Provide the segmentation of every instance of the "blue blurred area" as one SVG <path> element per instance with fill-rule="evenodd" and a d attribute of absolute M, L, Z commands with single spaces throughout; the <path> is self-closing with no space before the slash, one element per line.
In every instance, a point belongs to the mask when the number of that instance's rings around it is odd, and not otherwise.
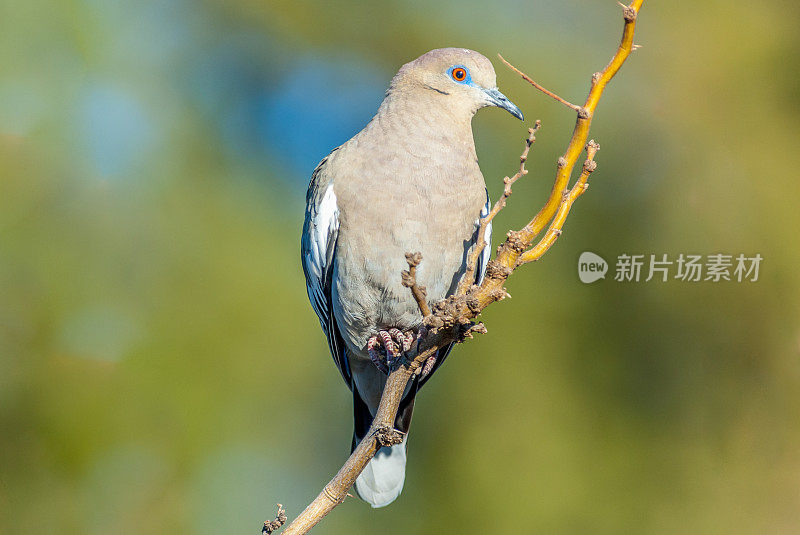
<path fill-rule="evenodd" d="M 300 54 L 276 43 L 267 33 L 245 28 L 222 32 L 215 28 L 214 9 L 199 10 L 190 2 L 152 1 L 137 3 L 85 1 L 85 8 L 72 10 L 73 16 L 86 18 L 86 26 L 81 28 L 83 39 L 67 43 L 51 61 L 58 62 L 60 55 L 69 59 L 59 67 L 65 72 L 34 68 L 29 78 L 5 77 L 0 88 L 0 127 L 5 134 L 24 135 L 49 113 L 68 113 L 75 122 L 75 132 L 65 133 L 67 143 L 75 143 L 76 158 L 88 157 L 90 171 L 104 177 L 129 177 L 146 172 L 155 152 L 171 145 L 165 136 L 180 134 L 174 129 L 187 127 L 178 118 L 196 110 L 211 135 L 218 136 L 221 152 L 233 165 L 252 166 L 278 165 L 284 172 L 277 172 L 297 193 L 304 188 L 307 174 L 323 156 L 357 132 L 373 116 L 392 72 L 355 52 L 324 53 L 310 48 Z M 65 92 L 42 94 L 41 83 L 61 84 L 63 78 L 70 79 Z"/>
<path fill-rule="evenodd" d="M 89 82 L 82 92 L 78 110 L 81 120 L 77 133 L 83 140 L 85 153 L 92 161 L 98 173 L 105 177 L 116 177 L 126 173 L 130 174 L 141 171 L 143 163 L 153 157 L 152 151 L 159 142 L 158 135 L 162 131 L 149 116 L 149 112 L 135 96 L 124 90 L 99 82 L 95 83 Z"/>
<path fill-rule="evenodd" d="M 270 154 L 286 160 L 295 174 L 301 175 L 320 160 L 333 148 L 344 142 L 363 128 L 375 112 L 382 99 L 387 83 L 387 77 L 374 66 L 367 63 L 363 59 L 342 57 L 332 58 L 310 56 L 297 62 L 280 84 L 260 100 L 255 119 L 260 140 Z M 304 179 L 303 188 L 308 184 Z"/>
<path fill-rule="evenodd" d="M 104 42 L 86 59 L 85 74 L 90 80 L 76 91 L 78 126 L 82 147 L 98 174 L 109 177 L 142 170 L 141 164 L 154 157 L 151 151 L 165 142 L 157 136 L 172 129 L 172 120 L 196 104 L 211 131 L 219 137 L 223 152 L 235 165 L 254 166 L 277 165 L 286 172 L 275 173 L 288 182 L 296 193 L 305 188 L 305 176 L 325 154 L 357 132 L 369 119 L 381 101 L 390 72 L 354 52 L 333 54 L 312 52 L 290 56 L 265 33 L 254 30 L 214 32 L 213 12 L 198 10 L 189 2 L 150 1 L 143 3 L 89 1 L 85 2 Z M 24 127 L 9 113 L 10 129 Z M 150 80 L 145 86 L 140 83 L 143 78 Z M 14 106 L 25 106 L 26 100 Z"/>
<path fill-rule="evenodd" d="M 256 49 L 267 44 L 264 39 L 253 38 L 221 44 L 209 50 L 191 76 L 192 95 L 219 132 L 227 155 L 233 162 L 252 161 L 262 165 L 267 161 L 284 166 L 288 172 L 284 179 L 297 189 L 304 189 L 307 182 L 305 175 L 334 147 L 344 142 L 361 129 L 371 117 L 382 99 L 388 78 L 363 58 L 338 56 L 322 57 L 314 55 L 295 57 L 290 65 L 276 64 L 273 58 L 260 58 Z M 296 177 L 303 177 L 298 185 Z"/>

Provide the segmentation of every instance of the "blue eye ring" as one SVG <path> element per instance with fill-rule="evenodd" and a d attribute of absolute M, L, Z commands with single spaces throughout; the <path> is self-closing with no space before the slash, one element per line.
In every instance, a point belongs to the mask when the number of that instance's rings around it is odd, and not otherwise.
<path fill-rule="evenodd" d="M 466 67 L 462 65 L 455 65 L 448 70 L 448 74 L 452 80 L 458 83 L 464 84 L 468 84 L 472 83 L 471 75 Z"/>

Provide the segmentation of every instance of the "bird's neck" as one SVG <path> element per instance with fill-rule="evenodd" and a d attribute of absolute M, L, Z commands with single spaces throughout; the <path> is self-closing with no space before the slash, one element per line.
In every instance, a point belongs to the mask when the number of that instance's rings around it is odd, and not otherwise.
<path fill-rule="evenodd" d="M 425 94 L 416 95 L 405 92 L 401 94 L 388 94 L 382 103 L 376 115 L 364 130 L 372 134 L 385 135 L 390 143 L 400 143 L 412 153 L 424 154 L 433 150 L 440 150 L 444 144 L 449 150 L 462 152 L 464 157 L 477 160 L 471 124 L 475 110 L 454 108 L 445 95 L 427 94 L 433 90 L 419 89 Z"/>

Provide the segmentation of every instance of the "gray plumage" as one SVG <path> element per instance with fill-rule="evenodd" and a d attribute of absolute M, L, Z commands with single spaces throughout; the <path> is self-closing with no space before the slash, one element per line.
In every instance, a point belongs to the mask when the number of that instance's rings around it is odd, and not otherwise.
<path fill-rule="evenodd" d="M 472 136 L 471 119 L 477 110 L 486 106 L 501 106 L 520 118 L 522 113 L 495 88 L 495 73 L 490 61 L 478 53 L 463 48 L 436 49 L 403 66 L 394 78 L 376 115 L 363 130 L 326 157 L 314 171 L 307 195 L 307 208 L 302 240 L 302 258 L 309 296 L 327 337 L 333 357 L 353 394 L 355 423 L 354 444 L 363 437 L 375 413 L 387 377 L 372 364 L 366 349 L 367 339 L 381 330 L 397 328 L 403 331 L 420 328 L 421 317 L 410 291 L 401 285 L 400 272 L 406 268 L 405 253 L 419 251 L 424 257 L 417 271 L 417 281 L 427 287 L 427 298 L 432 304 L 452 293 L 464 272 L 466 254 L 475 241 L 478 218 L 488 210 L 488 199 Z M 355 483 L 359 495 L 375 507 L 386 505 L 398 496 L 404 483 L 405 442 L 393 448 L 383 448 Z M 397 428 L 407 432 L 413 408 L 413 399 L 422 381 L 412 380 L 398 415 Z M 437 366 L 443 361 L 449 348 L 438 355 Z M 490 251 L 488 246 L 483 257 L 483 267 Z"/>

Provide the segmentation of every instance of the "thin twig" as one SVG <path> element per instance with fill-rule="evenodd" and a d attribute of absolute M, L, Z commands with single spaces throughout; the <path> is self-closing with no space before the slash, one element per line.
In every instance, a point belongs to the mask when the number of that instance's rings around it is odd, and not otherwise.
<path fill-rule="evenodd" d="M 523 151 L 520 157 L 519 170 L 511 177 L 503 177 L 504 187 L 502 195 L 494 204 L 489 213 L 480 220 L 476 241 L 471 249 L 466 262 L 467 269 L 459 284 L 456 295 L 464 295 L 476 279 L 475 274 L 477 267 L 478 260 L 487 245 L 485 238 L 488 226 L 499 212 L 506 206 L 506 202 L 512 192 L 511 188 L 518 179 L 528 174 L 528 170 L 525 167 L 530 149 L 536 140 L 535 136 L 541 126 L 541 120 L 536 120 L 534 126 L 528 129 L 528 134 Z"/>
<path fill-rule="evenodd" d="M 579 106 L 575 105 L 543 87 L 526 74 L 503 58 L 499 53 L 498 56 L 505 64 L 507 66 L 513 70 L 529 83 L 537 89 L 547 95 L 559 102 L 572 109 L 580 114 L 584 113 L 585 110 Z"/>
<path fill-rule="evenodd" d="M 405 257 L 410 269 L 401 273 L 402 281 L 402 285 L 410 289 L 413 296 L 424 319 L 431 315 L 431 311 L 428 305 L 426 297 L 426 288 L 417 284 L 416 277 L 416 269 L 422 260 L 422 254 L 418 252 L 414 253 L 406 253 Z"/>
<path fill-rule="evenodd" d="M 588 187 L 588 179 L 590 175 L 596 168 L 594 157 L 599 149 L 599 145 L 594 140 L 590 140 L 586 147 L 587 153 L 587 158 L 584 163 L 582 172 L 579 178 L 570 190 L 564 194 L 561 204 L 548 230 L 540 241 L 530 249 L 521 255 L 516 264 L 520 265 L 538 260 L 544 255 L 560 236 L 562 232 L 562 228 L 572 206 L 576 199 L 585 192 Z"/>
<path fill-rule="evenodd" d="M 277 504 L 278 510 L 277 514 L 274 520 L 265 521 L 262 530 L 262 534 L 270 535 L 275 531 L 279 529 L 284 525 L 287 520 L 287 517 L 284 509 L 281 504 Z"/>
<path fill-rule="evenodd" d="M 570 141 L 564 154 L 558 161 L 555 181 L 549 197 L 544 206 L 528 224 L 518 231 L 510 233 L 495 259 L 502 274 L 508 273 L 516 267 L 519 256 L 529 248 L 535 238 L 553 218 L 561 205 L 563 193 L 567 188 L 573 168 L 588 140 L 588 134 L 594 112 L 609 81 L 613 78 L 632 51 L 633 39 L 637 15 L 644 0 L 633 0 L 630 5 L 623 7 L 624 26 L 622 38 L 616 52 L 603 70 L 594 74 L 591 78 L 590 91 L 583 108 L 587 112 L 586 116 L 578 116 Z M 485 279 L 483 283 L 492 286 L 492 282 Z"/>

